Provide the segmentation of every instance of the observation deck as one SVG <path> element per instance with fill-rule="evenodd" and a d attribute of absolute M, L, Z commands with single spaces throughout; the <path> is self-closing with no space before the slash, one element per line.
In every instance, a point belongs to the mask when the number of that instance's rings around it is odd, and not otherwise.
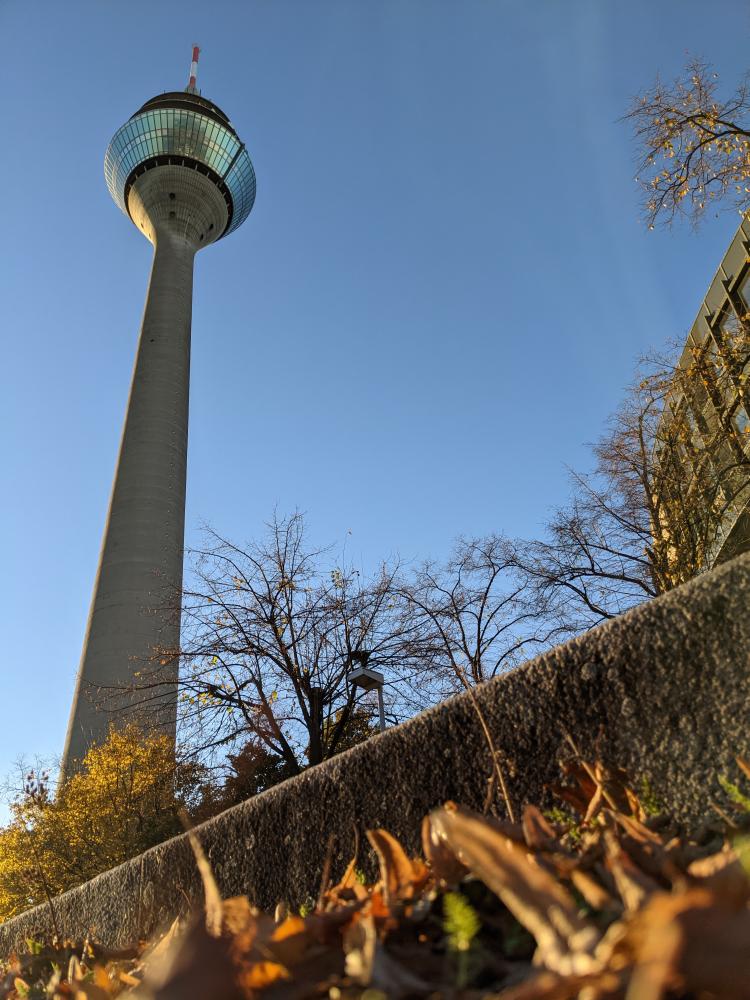
<path fill-rule="evenodd" d="M 195 93 L 177 91 L 164 93 L 149 100 L 115 133 L 106 152 L 104 167 L 106 181 L 112 197 L 125 214 L 137 225 L 131 193 L 139 178 L 158 167 L 176 167 L 191 170 L 208 178 L 219 192 L 226 207 L 215 219 L 218 224 L 196 225 L 205 230 L 199 241 L 206 245 L 237 229 L 248 216 L 254 204 L 256 189 L 255 171 L 248 153 L 226 114 L 212 102 Z M 167 219 L 176 217 L 178 205 L 164 208 Z M 208 227 L 213 231 L 208 239 Z"/>

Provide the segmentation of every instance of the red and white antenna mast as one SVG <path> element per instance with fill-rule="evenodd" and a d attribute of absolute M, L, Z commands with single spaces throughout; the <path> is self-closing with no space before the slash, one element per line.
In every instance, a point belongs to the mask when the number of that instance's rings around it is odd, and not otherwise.
<path fill-rule="evenodd" d="M 197 78 L 198 64 L 200 49 L 197 45 L 194 45 L 192 51 L 192 59 L 190 69 L 190 73 L 189 82 L 186 91 L 190 93 L 198 93 L 196 85 Z"/>

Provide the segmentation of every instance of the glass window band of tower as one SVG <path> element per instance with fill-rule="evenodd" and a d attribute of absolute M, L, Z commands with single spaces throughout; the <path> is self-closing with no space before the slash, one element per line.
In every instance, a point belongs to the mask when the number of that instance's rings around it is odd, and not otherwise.
<path fill-rule="evenodd" d="M 145 103 L 135 114 L 139 114 L 148 110 L 165 107 L 186 108 L 205 115 L 225 125 L 234 132 L 233 127 L 227 115 L 212 102 L 201 95 L 194 94 L 184 91 L 173 91 L 159 94 Z"/>
<path fill-rule="evenodd" d="M 106 182 L 113 198 L 127 215 L 126 194 L 133 179 L 150 162 L 169 162 L 164 157 L 173 157 L 176 163 L 181 157 L 204 165 L 222 181 L 231 199 L 231 214 L 226 233 L 234 231 L 249 215 L 255 199 L 256 183 L 254 169 L 244 145 L 230 128 L 206 115 L 182 108 L 159 108 L 140 112 L 123 125 L 114 136 L 107 150 L 104 167 Z"/>

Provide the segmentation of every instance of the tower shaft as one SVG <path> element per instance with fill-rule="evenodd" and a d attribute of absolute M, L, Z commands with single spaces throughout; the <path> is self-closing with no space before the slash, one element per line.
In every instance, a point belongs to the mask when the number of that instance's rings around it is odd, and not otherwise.
<path fill-rule="evenodd" d="M 154 256 L 126 415 L 63 759 L 63 774 L 71 775 L 91 744 L 104 741 L 110 721 L 136 721 L 152 730 L 157 728 L 173 738 L 176 724 L 178 659 L 154 653 L 161 648 L 175 650 L 179 647 L 179 603 L 182 580 L 188 422 L 190 353 L 194 243 L 165 226 L 154 230 Z"/>
<path fill-rule="evenodd" d="M 149 100 L 116 131 L 106 151 L 104 169 L 107 185 L 116 203 L 155 250 L 116 470 L 63 755 L 61 779 L 76 772 L 90 747 L 105 741 L 110 725 L 134 721 L 147 733 L 161 732 L 174 742 L 176 732 L 185 510 L 193 269 L 194 254 L 236 229 L 248 216 L 255 201 L 256 181 L 251 159 L 225 112 L 197 92 L 195 81 L 199 48 L 194 46 L 190 86 L 184 91 L 164 92 Z"/>

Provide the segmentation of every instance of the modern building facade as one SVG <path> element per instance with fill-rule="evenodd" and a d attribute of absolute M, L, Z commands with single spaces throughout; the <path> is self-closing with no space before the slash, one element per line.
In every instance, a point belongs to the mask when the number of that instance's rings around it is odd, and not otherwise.
<path fill-rule="evenodd" d="M 249 215 L 255 199 L 255 175 L 248 152 L 225 113 L 199 93 L 195 84 L 198 52 L 195 48 L 187 90 L 164 93 L 149 100 L 116 132 L 106 152 L 104 168 L 107 185 L 115 202 L 155 248 L 123 431 L 63 758 L 63 776 L 73 773 L 89 746 L 105 739 L 110 723 L 131 719 L 174 735 L 176 725 L 180 595 L 182 582 L 187 447 L 193 265 L 196 252 L 236 230 Z"/>
<path fill-rule="evenodd" d="M 675 510 L 674 527 L 668 539 L 677 559 L 684 541 L 680 533 L 680 525 L 693 528 L 690 544 L 694 546 L 696 537 L 701 540 L 699 569 L 707 569 L 750 549 L 750 219 L 743 218 L 701 305 L 682 352 L 672 389 L 666 400 L 662 430 L 657 441 L 659 475 L 656 480 L 665 496 L 672 498 Z"/>

